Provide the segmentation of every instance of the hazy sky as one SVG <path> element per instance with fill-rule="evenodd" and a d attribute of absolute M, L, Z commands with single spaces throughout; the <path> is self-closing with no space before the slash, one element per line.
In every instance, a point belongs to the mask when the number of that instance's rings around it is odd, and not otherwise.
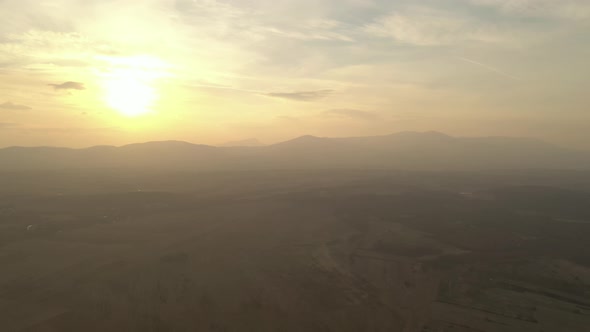
<path fill-rule="evenodd" d="M 151 0 L 0 0 L 0 145 L 40 145 L 83 146 L 174 139 L 211 144 L 254 137 L 268 143 L 304 134 L 324 136 L 351 136 L 381 134 L 407 130 L 436 130 L 457 135 L 501 135 L 534 136 L 569 146 L 590 148 L 590 0 Z"/>

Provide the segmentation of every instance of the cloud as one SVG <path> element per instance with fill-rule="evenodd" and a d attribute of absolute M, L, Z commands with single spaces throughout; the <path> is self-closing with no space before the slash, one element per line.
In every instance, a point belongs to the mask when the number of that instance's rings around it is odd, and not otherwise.
<path fill-rule="evenodd" d="M 78 82 L 69 81 L 61 84 L 49 84 L 49 85 L 54 87 L 55 90 L 84 90 L 86 89 L 84 85 L 84 83 Z"/>
<path fill-rule="evenodd" d="M 7 129 L 16 128 L 20 126 L 20 124 L 16 123 L 14 123 L 0 122 L 0 129 Z"/>
<path fill-rule="evenodd" d="M 88 127 L 90 128 L 82 127 L 27 127 L 26 130 L 30 131 L 47 133 L 58 134 L 67 134 L 90 133 L 117 133 L 122 131 L 119 127 Z"/>
<path fill-rule="evenodd" d="M 378 18 L 364 27 L 364 32 L 376 37 L 393 39 L 401 43 L 419 46 L 437 46 L 458 44 L 464 42 L 500 43 L 509 40 L 510 35 L 502 32 L 493 24 L 453 12 L 435 8 L 414 6 Z"/>
<path fill-rule="evenodd" d="M 520 80 L 519 78 L 515 76 L 505 72 L 492 66 L 485 64 L 481 62 L 466 58 L 462 57 L 459 57 L 456 59 L 466 62 L 486 69 L 490 71 L 513 80 Z"/>
<path fill-rule="evenodd" d="M 270 1 L 266 0 L 248 1 L 190 0 L 176 0 L 174 7 L 176 11 L 175 16 L 188 26 L 194 29 L 191 35 L 200 35 L 200 40 L 207 39 L 213 37 L 217 43 L 219 40 L 228 41 L 237 46 L 246 46 L 251 43 L 270 44 L 290 42 L 352 42 L 351 27 L 341 22 L 338 17 L 334 17 L 334 6 L 351 6 L 357 8 L 350 3 L 356 0 L 290 1 Z"/>
<path fill-rule="evenodd" d="M 286 93 L 269 93 L 265 95 L 272 97 L 292 100 L 299 101 L 312 101 L 322 99 L 328 96 L 334 92 L 333 90 L 317 90 L 313 91 L 302 91 Z"/>
<path fill-rule="evenodd" d="M 334 109 L 330 110 L 324 112 L 323 114 L 327 116 L 332 116 L 347 117 L 360 120 L 373 121 L 381 119 L 376 113 L 353 109 Z"/>
<path fill-rule="evenodd" d="M 580 21 L 590 18 L 590 3 L 586 0 L 499 0 L 467 0 L 469 3 L 480 6 L 484 6 L 496 9 L 506 14 L 530 17 L 560 19 Z"/>
<path fill-rule="evenodd" d="M 0 130 L 11 131 L 15 131 L 25 133 L 35 133 L 58 134 L 76 134 L 99 133 L 121 133 L 122 131 L 120 127 L 113 126 L 111 127 L 55 127 L 33 126 L 28 125 L 20 123 L 6 122 L 0 122 Z"/>
<path fill-rule="evenodd" d="M 0 103 L 0 107 L 1 109 L 12 110 L 31 110 L 32 108 L 28 106 L 19 104 L 17 104 L 10 102 L 6 102 L 1 104 Z"/>
<path fill-rule="evenodd" d="M 351 37 L 343 34 L 331 31 L 328 29 L 320 29 L 308 28 L 307 30 L 301 29 L 301 31 L 276 28 L 277 27 L 264 27 L 256 30 L 262 34 L 266 33 L 280 37 L 290 38 L 302 40 L 322 40 L 327 41 L 331 40 L 336 41 L 350 42 L 354 41 Z"/>

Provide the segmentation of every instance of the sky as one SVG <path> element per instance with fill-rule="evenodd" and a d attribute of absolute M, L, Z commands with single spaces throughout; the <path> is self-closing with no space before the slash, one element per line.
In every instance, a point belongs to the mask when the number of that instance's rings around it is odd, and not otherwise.
<path fill-rule="evenodd" d="M 209 145 L 255 137 L 267 144 L 307 134 L 319 136 L 359 136 L 434 130 L 457 136 L 524 136 L 540 138 L 567 147 L 590 149 L 590 63 L 590 1 L 584 0 L 135 0 L 0 0 L 0 146 L 69 146 L 115 145 L 158 140 L 182 140 Z"/>

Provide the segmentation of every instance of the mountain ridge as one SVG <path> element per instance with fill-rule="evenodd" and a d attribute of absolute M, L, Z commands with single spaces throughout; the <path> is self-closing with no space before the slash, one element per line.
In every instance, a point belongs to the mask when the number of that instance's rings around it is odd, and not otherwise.
<path fill-rule="evenodd" d="M 448 139 L 469 139 L 474 140 L 489 139 L 512 140 L 518 140 L 535 142 L 558 147 L 557 145 L 532 137 L 510 136 L 453 136 L 437 131 L 403 131 L 389 134 L 369 136 L 326 137 L 315 136 L 307 134 L 299 136 L 283 141 L 261 146 L 265 147 L 279 145 L 286 143 L 297 141 L 343 140 L 387 138 L 415 137 L 438 137 Z M 236 147 L 243 147 L 241 146 L 229 146 L 226 144 L 250 141 L 251 139 L 229 142 L 219 145 L 215 145 L 196 143 L 180 140 L 161 140 L 131 143 L 120 145 L 96 145 L 78 148 L 59 146 L 21 146 L 17 145 L 0 148 L 0 151 L 10 149 L 47 149 L 82 150 L 100 148 L 121 148 L 133 146 L 160 144 L 176 144 L 183 145 L 204 146 L 217 148 Z M 559 148 L 578 151 L 590 151 L 588 150 L 572 149 L 561 147 Z"/>
<path fill-rule="evenodd" d="M 217 146 L 219 147 L 258 147 L 266 145 L 264 144 L 257 139 L 255 138 L 250 138 L 248 139 L 240 140 L 227 142 L 220 145 Z"/>
<path fill-rule="evenodd" d="M 251 147 L 219 147 L 174 140 L 127 144 L 122 146 L 97 146 L 79 149 L 55 147 L 12 147 L 0 149 L 0 170 L 59 168 L 106 168 L 129 167 L 204 170 L 340 168 L 453 170 L 525 168 L 541 168 L 590 169 L 590 152 L 563 148 L 535 139 L 519 137 L 456 137 L 437 132 L 402 132 L 388 135 L 332 138 L 307 135 L 265 146 Z"/>

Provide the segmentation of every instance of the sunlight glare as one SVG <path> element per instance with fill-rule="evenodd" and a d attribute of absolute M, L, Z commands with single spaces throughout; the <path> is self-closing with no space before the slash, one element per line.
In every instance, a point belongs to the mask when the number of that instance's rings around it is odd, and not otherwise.
<path fill-rule="evenodd" d="M 106 94 L 105 98 L 108 105 L 113 109 L 119 112 L 123 115 L 132 117 L 142 115 L 152 111 L 151 107 L 152 107 L 157 98 L 156 91 L 149 83 L 135 77 L 118 77 L 108 81 L 106 88 Z"/>
<path fill-rule="evenodd" d="M 156 58 L 144 56 L 127 58 L 104 58 L 108 63 L 108 70 L 106 74 L 103 74 L 104 98 L 105 103 L 112 109 L 127 117 L 134 117 L 147 114 L 153 112 L 153 107 L 159 97 L 155 84 L 157 80 L 165 75 L 165 70 L 164 63 Z"/>

